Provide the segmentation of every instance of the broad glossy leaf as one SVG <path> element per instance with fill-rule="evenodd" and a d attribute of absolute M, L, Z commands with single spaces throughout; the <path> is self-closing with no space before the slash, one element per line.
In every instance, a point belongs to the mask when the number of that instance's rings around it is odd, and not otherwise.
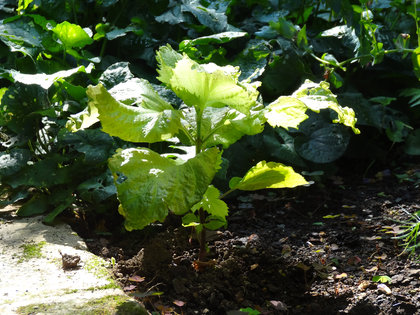
<path fill-rule="evenodd" d="M 156 17 L 156 21 L 161 23 L 165 22 L 174 25 L 189 21 L 193 22 L 188 14 L 192 14 L 202 25 L 206 26 L 216 33 L 225 31 L 228 28 L 227 17 L 223 12 L 219 12 L 212 8 L 206 7 L 202 5 L 199 1 L 195 0 L 184 0 L 181 5 L 175 5 L 169 10 L 163 14 Z"/>
<path fill-rule="evenodd" d="M 134 78 L 134 76 L 131 72 L 129 68 L 129 63 L 127 62 L 117 62 L 108 67 L 102 74 L 99 79 L 99 82 L 103 84 L 108 90 L 118 84 L 122 83 Z"/>
<path fill-rule="evenodd" d="M 269 104 L 265 115 L 269 124 L 273 126 L 287 128 L 291 127 L 296 128 L 300 123 L 308 118 L 308 117 L 305 113 L 307 109 L 318 112 L 322 109 L 331 109 L 337 113 L 337 119 L 333 120 L 334 123 L 340 123 L 352 128 L 354 133 L 358 134 L 360 132 L 355 126 L 357 120 L 355 116 L 354 110 L 348 107 L 341 107 L 338 103 L 336 97 L 329 89 L 328 83 L 322 82 L 318 84 L 306 79 L 304 84 L 290 97 L 281 97 Z"/>
<path fill-rule="evenodd" d="M 343 125 L 325 124 L 305 135 L 300 135 L 295 138 L 295 150 L 299 155 L 307 160 L 317 163 L 329 163 L 337 159 L 343 155 L 347 148 L 350 138 L 347 130 Z M 298 130 L 302 131 L 302 127 Z"/>
<path fill-rule="evenodd" d="M 6 177 L 10 176 L 17 172 L 22 168 L 26 166 L 31 157 L 31 153 L 29 150 L 25 149 L 14 148 L 9 152 L 0 152 L 0 179 Z"/>
<path fill-rule="evenodd" d="M 171 105 L 162 100 L 146 81 L 136 79 L 136 87 L 141 89 L 136 91 L 131 89 L 130 83 L 119 85 L 116 89 L 117 92 L 112 95 L 102 85 L 92 86 L 88 87 L 87 94 L 90 99 L 89 105 L 98 109 L 99 117 L 104 131 L 112 136 L 116 136 L 124 140 L 134 142 L 147 142 L 152 143 L 166 140 L 173 137 L 177 132 L 180 127 L 180 121 L 179 112 L 173 109 Z M 116 100 L 115 96 L 122 100 L 133 95 L 124 93 L 129 93 L 134 92 L 135 97 L 141 96 L 141 102 L 140 106 L 134 106 L 126 105 Z M 133 101 L 133 99 L 128 100 Z"/>
<path fill-rule="evenodd" d="M 159 79 L 175 92 L 188 106 L 193 106 L 198 110 L 202 111 L 207 107 L 222 107 L 227 106 L 247 115 L 251 108 L 255 105 L 258 94 L 257 88 L 259 83 L 248 84 L 244 82 L 238 82 L 240 72 L 239 68 L 230 66 L 220 67 L 212 63 L 201 65 L 192 60 L 188 56 L 177 54 L 170 46 L 160 47 L 160 49 L 157 54 L 157 58 L 159 65 Z"/>
<path fill-rule="evenodd" d="M 226 203 L 220 199 L 220 192 L 217 188 L 212 185 L 210 185 L 204 195 L 202 200 L 198 203 L 194 205 L 191 209 L 194 212 L 202 208 L 204 210 L 209 214 L 212 215 L 224 218 L 228 215 L 228 207 Z"/>
<path fill-rule="evenodd" d="M 9 47 L 12 52 L 18 51 L 26 55 L 30 55 L 34 59 L 38 53 L 45 49 L 42 44 L 43 38 L 45 38 L 45 32 L 28 17 L 19 17 L 17 16 L 0 22 L 0 40 Z"/>
<path fill-rule="evenodd" d="M 76 47 L 81 48 L 94 42 L 93 40 L 86 32 L 81 26 L 65 21 L 56 25 L 52 30 L 67 49 Z"/>
<path fill-rule="evenodd" d="M 48 198 L 46 195 L 42 194 L 41 195 L 37 195 L 33 196 L 30 200 L 20 207 L 16 213 L 18 216 L 25 217 L 29 216 L 38 215 L 44 213 L 49 210 Z"/>
<path fill-rule="evenodd" d="M 72 170 L 71 166 L 60 166 L 63 162 L 64 158 L 58 155 L 51 155 L 51 156 L 43 160 L 38 161 L 30 165 L 24 167 L 14 176 L 7 179 L 6 183 L 13 188 L 21 186 L 28 186 L 46 188 L 56 185 L 71 183 L 74 170 Z"/>
<path fill-rule="evenodd" d="M 32 136 L 35 129 L 38 129 L 38 122 L 36 118 L 41 116 L 37 112 L 47 109 L 49 103 L 46 91 L 37 85 L 26 85 L 19 83 L 17 83 L 8 88 L 1 100 L 0 114 L 2 117 L 0 120 L 8 128 L 17 134 Z"/>
<path fill-rule="evenodd" d="M 187 161 L 175 160 L 163 157 L 151 150 L 143 148 L 133 149 L 119 150 L 109 161 L 109 166 L 114 176 L 120 202 L 119 212 L 126 218 L 125 226 L 128 230 L 141 229 L 152 222 L 164 220 L 169 211 L 178 214 L 183 214 L 190 210 L 192 206 L 201 200 L 218 169 L 221 162 L 220 151 L 216 148 L 209 149 L 192 158 Z"/>
<path fill-rule="evenodd" d="M 207 36 L 199 37 L 192 40 L 185 40 L 180 43 L 179 48 L 181 51 L 187 47 L 192 46 L 198 45 L 219 44 L 223 44 L 231 41 L 234 39 L 243 37 L 247 35 L 249 33 L 243 32 L 224 32 L 220 33 Z"/>
<path fill-rule="evenodd" d="M 69 132 L 64 132 L 60 135 L 60 139 L 64 145 L 67 145 L 74 149 L 75 151 L 83 153 L 85 156 L 84 163 L 90 164 L 97 165 L 95 164 L 103 163 L 107 160 L 111 153 L 114 149 L 114 141 L 112 137 L 98 129 L 88 129 L 86 130 L 81 130 L 77 132 L 73 133 Z"/>
<path fill-rule="evenodd" d="M 229 184 L 231 189 L 236 189 L 250 191 L 271 188 L 292 188 L 297 186 L 309 184 L 301 175 L 295 172 L 292 167 L 286 166 L 280 163 L 262 161 L 250 169 L 243 178 L 233 177 Z"/>
<path fill-rule="evenodd" d="M 112 196 L 115 196 L 117 192 L 113 179 L 111 172 L 108 170 L 105 172 L 97 176 L 90 178 L 82 183 L 77 187 L 77 191 L 82 199 L 93 204 L 97 204 L 104 201 Z"/>
<path fill-rule="evenodd" d="M 69 77 L 76 73 L 81 72 L 90 73 L 93 67 L 93 64 L 90 64 L 88 67 L 80 66 L 76 68 L 67 70 L 60 71 L 52 74 L 39 73 L 37 74 L 25 74 L 15 70 L 11 70 L 7 71 L 12 76 L 13 80 L 27 85 L 38 85 L 47 90 L 57 81 L 63 78 Z"/>

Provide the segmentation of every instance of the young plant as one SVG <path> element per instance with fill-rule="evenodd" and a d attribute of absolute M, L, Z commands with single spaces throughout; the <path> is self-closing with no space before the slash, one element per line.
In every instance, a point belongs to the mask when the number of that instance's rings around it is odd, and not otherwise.
<path fill-rule="evenodd" d="M 205 229 L 217 229 L 225 225 L 229 207 L 220 199 L 235 190 L 250 191 L 269 188 L 290 188 L 309 183 L 291 168 L 280 163 L 260 161 L 241 178 L 232 178 L 229 183 L 230 190 L 222 195 L 211 183 L 221 166 L 222 148 L 227 148 L 245 135 L 254 135 L 262 132 L 266 122 L 275 127 L 295 128 L 308 117 L 305 113 L 308 109 L 316 112 L 328 108 L 338 113 L 335 122 L 349 126 L 357 133 L 355 114 L 351 109 L 341 107 L 325 82 L 317 84 L 307 80 L 293 95 L 280 97 L 266 107 L 259 101 L 258 82 L 239 81 L 240 69 L 232 66 L 221 67 L 214 64 L 198 64 L 186 55 L 181 55 L 168 46 L 163 46 L 157 53 L 159 80 L 184 102 L 178 110 L 161 97 L 145 79 L 132 78 L 108 90 L 101 84 L 88 87 L 90 117 L 84 116 L 89 126 L 99 119 L 105 132 L 131 142 L 153 143 L 164 141 L 176 142 L 185 154 L 159 154 L 146 147 L 118 149 L 115 155 L 109 159 L 109 167 L 113 174 L 120 204 L 119 213 L 125 217 L 126 230 L 141 229 L 154 221 L 163 221 L 170 211 L 178 215 L 183 215 L 183 226 L 194 226 L 199 233 L 200 248 L 199 261 L 205 260 Z"/>

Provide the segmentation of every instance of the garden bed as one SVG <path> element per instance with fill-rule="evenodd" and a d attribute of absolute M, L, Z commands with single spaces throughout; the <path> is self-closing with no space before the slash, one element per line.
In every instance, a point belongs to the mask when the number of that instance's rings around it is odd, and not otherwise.
<path fill-rule="evenodd" d="M 263 314 L 368 314 L 414 314 L 420 307 L 420 268 L 417 260 L 402 252 L 401 244 L 396 241 L 390 231 L 398 232 L 398 224 L 393 220 L 408 220 L 407 214 L 420 210 L 420 196 L 417 184 L 407 181 L 398 181 L 394 174 L 399 173 L 410 179 L 418 172 L 418 167 L 412 166 L 408 170 L 392 172 L 385 170 L 368 179 L 354 176 L 331 177 L 322 184 L 287 192 L 275 190 L 241 194 L 231 200 L 228 229 L 209 235 L 208 266 L 197 268 L 198 245 L 188 229 L 182 228 L 176 218 L 171 217 L 163 224 L 149 227 L 142 231 L 91 238 L 86 242 L 92 251 L 109 259 L 115 259 L 114 274 L 124 290 L 137 296 L 150 310 L 165 314 L 220 314 L 245 308 L 257 310 Z M 381 283 L 376 276 L 386 276 Z"/>

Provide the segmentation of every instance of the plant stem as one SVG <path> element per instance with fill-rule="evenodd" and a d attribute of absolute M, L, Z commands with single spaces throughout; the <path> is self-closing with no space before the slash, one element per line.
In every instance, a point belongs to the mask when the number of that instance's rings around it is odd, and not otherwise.
<path fill-rule="evenodd" d="M 420 48 L 420 32 L 418 20 L 419 20 L 417 16 L 417 8 L 416 3 L 417 5 L 417 0 L 413 0 L 414 10 L 414 16 L 416 28 L 417 37 L 418 41 L 418 45 Z"/>
<path fill-rule="evenodd" d="M 199 244 L 200 244 L 198 260 L 201 261 L 205 261 L 207 252 L 206 251 L 206 230 L 204 226 L 205 222 L 205 213 L 203 209 L 201 207 L 199 210 L 199 215 L 200 223 L 202 228 L 199 234 Z"/>
<path fill-rule="evenodd" d="M 220 196 L 219 199 L 223 199 L 225 197 L 229 194 L 236 190 L 237 189 L 231 189 L 227 191 Z"/>
<path fill-rule="evenodd" d="M 328 61 L 322 59 L 317 56 L 311 52 L 310 51 L 310 55 L 315 59 L 323 64 L 335 67 L 343 67 L 344 65 L 353 61 L 368 57 L 372 57 L 372 55 L 370 54 L 366 54 L 350 58 L 339 63 L 336 66 Z M 396 53 L 413 53 L 415 49 L 392 49 L 388 50 L 383 50 L 384 55 L 385 54 Z"/>

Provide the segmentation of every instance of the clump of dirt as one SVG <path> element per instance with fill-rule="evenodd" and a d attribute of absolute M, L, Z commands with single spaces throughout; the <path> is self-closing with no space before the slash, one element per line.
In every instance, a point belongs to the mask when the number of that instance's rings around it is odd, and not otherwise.
<path fill-rule="evenodd" d="M 393 238 L 399 230 L 395 220 L 408 220 L 407 213 L 414 213 L 420 210 L 420 198 L 418 183 L 407 181 L 401 182 L 388 171 L 369 179 L 332 177 L 322 186 L 314 186 L 286 192 L 273 190 L 241 195 L 230 202 L 230 212 L 228 229 L 208 234 L 208 267 L 199 272 L 194 263 L 198 257 L 198 245 L 190 230 L 182 228 L 178 224 L 168 223 L 143 231 L 94 240 L 88 243 L 92 251 L 110 258 L 115 257 L 114 274 L 125 290 L 133 294 L 144 303 L 149 310 L 165 314 L 222 314 L 245 308 L 257 310 L 263 314 L 415 314 L 420 307 L 420 269 L 418 261 L 402 253 L 402 246 Z M 373 281 L 374 276 L 387 276 L 390 281 L 383 283 Z"/>

